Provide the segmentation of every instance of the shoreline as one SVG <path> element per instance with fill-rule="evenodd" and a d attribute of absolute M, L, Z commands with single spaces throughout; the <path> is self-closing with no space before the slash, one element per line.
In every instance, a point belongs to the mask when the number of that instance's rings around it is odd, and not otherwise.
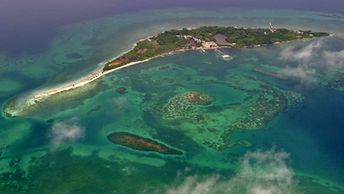
<path fill-rule="evenodd" d="M 77 80 L 57 86 L 51 88 L 45 89 L 44 88 L 33 93 L 33 100 L 30 104 L 32 105 L 44 100 L 45 99 L 52 95 L 75 89 L 76 89 L 94 81 L 106 75 L 119 70 L 125 68 L 138 64 L 150 61 L 150 60 L 161 57 L 172 55 L 179 52 L 193 51 L 197 51 L 214 50 L 222 48 L 232 48 L 227 46 L 225 47 L 218 46 L 220 47 L 209 48 L 205 48 L 185 49 L 181 49 L 162 54 L 143 60 L 139 61 L 131 62 L 122 66 L 115 68 L 110 70 L 104 71 L 101 69 L 97 68 L 96 70 L 85 76 L 84 76 Z M 85 78 L 89 78 L 87 79 L 85 81 Z"/>
<path fill-rule="evenodd" d="M 15 109 L 11 109 L 7 110 L 5 106 L 1 109 L 3 109 L 4 116 L 9 117 L 13 117 L 20 116 L 20 113 L 24 111 L 29 107 L 37 104 L 45 100 L 51 96 L 54 95 L 69 91 L 80 88 L 106 75 L 115 71 L 141 63 L 142 63 L 146 62 L 154 58 L 150 58 L 142 61 L 140 61 L 129 63 L 120 67 L 109 70 L 105 72 L 102 72 L 102 68 L 98 68 L 94 71 L 89 74 L 82 77 L 80 79 L 63 84 L 55 86 L 53 86 L 50 88 L 43 88 L 32 92 L 27 95 L 20 106 Z M 85 80 L 85 78 L 90 77 L 88 76 L 94 75 L 94 77 Z M 155 58 L 159 56 L 154 57 Z"/>
<path fill-rule="evenodd" d="M 133 49 L 137 44 L 140 40 L 141 41 L 151 38 L 155 35 L 151 35 L 144 38 L 139 39 L 127 50 L 122 52 L 118 55 L 112 58 L 111 58 L 105 62 L 101 62 L 102 66 L 97 68 L 93 71 L 88 74 L 85 75 L 76 80 L 70 81 L 66 83 L 54 86 L 39 89 L 31 93 L 30 95 L 34 99 L 29 99 L 25 100 L 27 101 L 29 105 L 33 105 L 41 101 L 42 101 L 52 95 L 79 88 L 100 78 L 105 75 L 113 72 L 117 70 L 137 64 L 141 63 L 146 62 L 152 59 L 160 56 L 153 57 L 145 60 L 132 62 L 122 66 L 109 70 L 104 72 L 103 69 L 104 64 L 108 63 L 110 61 L 114 60 L 119 57 Z"/>
<path fill-rule="evenodd" d="M 47 98 L 52 95 L 56 94 L 75 89 L 79 88 L 100 78 L 103 76 L 118 70 L 124 68 L 137 64 L 145 62 L 150 60 L 152 59 L 145 59 L 147 60 L 132 62 L 127 64 L 113 69 L 108 71 L 103 72 L 102 69 L 98 69 L 87 75 L 83 77 L 82 77 L 78 80 L 72 81 L 68 83 L 58 86 L 53 87 L 48 89 L 42 89 L 37 91 L 33 93 L 33 100 L 34 100 L 33 104 L 35 104 Z M 85 81 L 85 78 L 89 78 L 87 79 Z"/>
<path fill-rule="evenodd" d="M 122 52 L 118 55 L 105 61 L 98 63 L 99 66 L 103 65 L 102 67 L 98 67 L 91 72 L 75 80 L 66 83 L 34 90 L 27 95 L 27 96 L 23 98 L 23 103 L 9 109 L 5 108 L 4 112 L 11 116 L 18 116 L 21 112 L 25 111 L 29 107 L 43 101 L 53 95 L 76 89 L 84 86 L 108 74 L 118 70 L 132 66 L 137 64 L 144 63 L 156 58 L 172 55 L 179 52 L 194 51 L 200 51 L 204 52 L 208 50 L 214 50 L 219 52 L 224 60 L 229 60 L 233 58 L 229 55 L 224 53 L 217 49 L 226 48 L 237 48 L 233 43 L 225 45 L 218 44 L 212 41 L 206 41 L 196 38 L 196 42 L 202 42 L 202 44 L 195 47 L 187 48 L 181 48 L 152 56 L 146 59 L 125 63 L 120 66 L 114 68 L 108 69 L 104 69 L 104 64 L 105 66 L 113 61 L 130 52 L 137 47 L 138 43 L 147 40 L 149 40 L 157 35 L 151 35 L 146 37 L 139 39 L 126 51 Z M 246 46 L 242 46 L 238 48 L 255 48 L 265 46 L 270 44 L 254 44 Z M 276 44 L 288 42 L 293 40 L 282 41 L 281 41 L 272 43 L 272 44 Z M 301 39 L 314 39 L 313 38 L 298 38 Z M 187 29 L 198 28 L 196 27 L 190 27 Z M 194 37 L 191 38 L 195 41 Z M 334 36 L 331 33 L 330 36 Z"/>

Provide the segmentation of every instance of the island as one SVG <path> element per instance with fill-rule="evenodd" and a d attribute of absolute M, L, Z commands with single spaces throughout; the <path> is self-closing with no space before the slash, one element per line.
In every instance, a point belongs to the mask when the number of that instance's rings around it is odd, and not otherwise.
<path fill-rule="evenodd" d="M 137 150 L 142 151 L 148 151 L 157 152 L 161 154 L 172 155 L 181 155 L 184 153 L 183 152 L 176 149 L 171 148 L 157 141 L 147 138 L 141 137 L 137 135 L 125 132 L 115 132 L 108 135 L 108 138 L 112 143 L 117 144 Z"/>
<path fill-rule="evenodd" d="M 154 58 L 166 55 L 170 55 L 176 52 L 191 50 L 198 50 L 203 51 L 211 49 L 219 51 L 221 53 L 224 60 L 228 60 L 232 57 L 223 53 L 217 49 L 224 48 L 250 48 L 259 47 L 263 45 L 274 44 L 295 40 L 317 38 L 332 35 L 325 32 L 316 32 L 300 30 L 277 29 L 270 24 L 269 28 L 247 28 L 215 26 L 206 26 L 195 28 L 172 29 L 141 40 L 136 43 L 131 50 L 109 61 L 104 63 L 104 66 L 95 70 L 89 74 L 77 80 L 68 83 L 34 91 L 26 95 L 24 98 L 20 97 L 13 98 L 6 103 L 4 107 L 4 111 L 5 115 L 10 117 L 27 115 L 30 111 L 30 107 L 40 102 L 53 95 L 79 88 L 98 79 L 103 76 L 114 71 L 147 61 Z"/>
<path fill-rule="evenodd" d="M 169 54 L 179 51 L 194 50 L 200 50 L 224 48 L 234 48 L 255 47 L 259 47 L 263 45 L 278 43 L 299 39 L 323 37 L 324 36 L 329 36 L 330 34 L 323 32 L 317 32 L 296 30 L 280 29 L 275 29 L 271 24 L 269 29 L 260 28 L 243 28 L 231 27 L 211 26 L 207 26 L 196 28 L 185 28 L 177 30 L 170 30 L 140 41 L 128 52 L 104 65 L 103 72 L 118 68 L 122 66 L 140 61 L 146 61 L 152 58 Z M 229 56 L 223 55 L 224 59 Z"/>

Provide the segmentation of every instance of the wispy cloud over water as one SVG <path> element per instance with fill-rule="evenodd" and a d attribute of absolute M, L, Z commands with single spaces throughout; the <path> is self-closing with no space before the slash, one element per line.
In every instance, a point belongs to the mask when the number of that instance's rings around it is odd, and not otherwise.
<path fill-rule="evenodd" d="M 325 42 L 321 39 L 309 44 L 301 48 L 297 48 L 297 46 L 290 46 L 281 51 L 280 58 L 283 60 L 296 62 L 296 65 L 288 65 L 284 67 L 281 71 L 282 74 L 292 78 L 298 79 L 302 82 L 308 84 L 316 82 L 315 76 L 317 72 L 318 62 L 314 59 L 318 54 L 320 49 Z"/>
<path fill-rule="evenodd" d="M 51 143 L 55 146 L 59 146 L 61 144 L 65 142 L 73 142 L 83 138 L 85 134 L 85 128 L 80 125 L 79 123 L 79 119 L 75 118 L 71 118 L 73 119 L 66 120 L 59 122 L 55 123 L 50 130 L 48 135 L 51 139 Z"/>
<path fill-rule="evenodd" d="M 294 177 L 294 171 L 288 166 L 289 154 L 283 151 L 277 151 L 275 148 L 267 151 L 261 151 L 249 152 L 245 154 L 241 161 L 241 166 L 236 176 L 229 179 L 226 179 L 217 175 L 204 176 L 196 175 L 187 177 L 180 183 L 167 189 L 166 194 L 212 194 L 229 193 L 238 194 L 236 193 L 245 194 L 294 194 L 298 193 L 295 188 L 297 184 L 297 182 Z"/>
<path fill-rule="evenodd" d="M 312 84 L 317 83 L 317 76 L 324 74 L 333 68 L 340 67 L 344 67 L 344 50 L 337 51 L 329 50 L 327 46 L 331 43 L 330 39 L 325 38 L 314 41 L 300 48 L 300 47 L 296 45 L 290 46 L 282 50 L 280 54 L 280 58 L 285 61 L 286 65 L 282 68 L 280 72 L 284 75 L 291 78 L 297 79 L 301 82 L 307 84 Z"/>
<path fill-rule="evenodd" d="M 323 58 L 327 61 L 329 65 L 339 66 L 343 66 L 344 68 L 344 48 L 343 50 L 335 52 L 331 51 L 325 51 L 323 54 Z"/>
<path fill-rule="evenodd" d="M 321 38 L 320 40 L 313 42 L 302 48 L 296 48 L 296 46 L 290 46 L 284 49 L 281 53 L 281 57 L 282 59 L 295 60 L 309 61 L 313 57 L 317 50 L 323 45 L 324 42 Z"/>

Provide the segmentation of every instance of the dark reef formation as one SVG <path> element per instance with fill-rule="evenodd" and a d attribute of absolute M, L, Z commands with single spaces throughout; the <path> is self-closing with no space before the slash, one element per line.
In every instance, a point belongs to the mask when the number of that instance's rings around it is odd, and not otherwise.
<path fill-rule="evenodd" d="M 162 154 L 173 155 L 181 155 L 184 153 L 180 151 L 169 147 L 165 145 L 154 140 L 147 138 L 141 137 L 137 135 L 125 132 L 114 132 L 107 136 L 110 141 L 115 144 L 117 144 L 137 150 L 144 151 L 148 151 L 157 152 Z"/>
<path fill-rule="evenodd" d="M 118 87 L 116 90 L 117 93 L 121 94 L 125 94 L 126 92 L 126 88 L 124 87 Z"/>

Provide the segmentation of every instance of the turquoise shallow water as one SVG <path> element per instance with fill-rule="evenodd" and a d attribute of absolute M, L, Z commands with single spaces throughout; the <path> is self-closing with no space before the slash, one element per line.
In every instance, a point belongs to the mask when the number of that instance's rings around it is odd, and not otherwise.
<path fill-rule="evenodd" d="M 323 83 L 341 76 L 330 73 L 343 71 L 341 64 L 327 67 L 313 65 L 317 61 L 324 65 L 328 65 L 323 52 L 340 52 L 344 47 L 344 40 L 340 38 L 344 31 L 341 18 L 323 17 L 310 12 L 300 12 L 281 10 L 219 10 L 211 11 L 178 9 L 149 11 L 130 15 L 120 15 L 61 27 L 49 50 L 43 53 L 9 58 L 5 54 L 1 55 L 0 101 L 4 103 L 20 101 L 30 90 L 60 83 L 80 77 L 100 65 L 104 60 L 109 59 L 130 48 L 131 44 L 139 39 L 170 28 L 216 24 L 220 25 L 265 26 L 271 20 L 278 26 L 335 32 L 338 36 L 327 38 L 321 42 L 321 48 L 312 50 L 312 59 L 297 60 L 292 57 L 282 58 L 288 48 L 307 48 L 318 41 L 303 41 L 252 49 L 223 49 L 233 57 L 232 61 L 224 61 L 218 53 L 213 51 L 202 53 L 193 51 L 157 59 L 112 73 L 83 88 L 55 96 L 28 110 L 26 116 L 15 118 L 0 117 L 0 149 L 0 168 L 1 176 L 0 191 L 7 193 L 125 193 L 221 193 L 257 193 L 265 191 L 275 193 L 343 193 L 344 154 L 342 149 L 343 125 L 341 114 L 344 108 L 343 94 L 337 84 L 327 85 Z M 170 156 L 149 152 L 143 152 L 112 144 L 107 138 L 108 133 L 124 131 L 151 138 L 184 151 L 183 156 Z M 165 119 L 163 110 L 171 100 L 191 91 L 197 91 L 214 97 L 214 101 L 208 106 L 192 107 L 186 118 L 171 120 Z M 254 110 L 253 115 L 264 115 L 267 120 L 262 127 L 255 128 L 247 124 L 251 120 L 243 120 L 244 127 L 230 131 L 234 124 L 251 114 L 250 110 Z M 299 66 L 306 76 L 291 73 L 290 68 Z M 225 143 L 229 143 L 224 148 L 218 149 L 209 145 Z M 115 90 L 119 87 L 126 87 L 126 94 L 120 94 Z M 276 109 L 276 114 L 261 114 Z"/>

